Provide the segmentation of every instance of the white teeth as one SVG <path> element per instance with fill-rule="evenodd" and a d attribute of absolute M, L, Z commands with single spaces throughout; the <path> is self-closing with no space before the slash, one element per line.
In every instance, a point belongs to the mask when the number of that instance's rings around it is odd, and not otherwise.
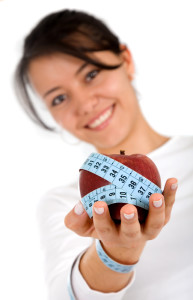
<path fill-rule="evenodd" d="M 112 113 L 113 109 L 112 105 L 111 108 L 103 114 L 91 124 L 87 126 L 90 128 L 94 128 L 100 125 L 109 118 Z"/>

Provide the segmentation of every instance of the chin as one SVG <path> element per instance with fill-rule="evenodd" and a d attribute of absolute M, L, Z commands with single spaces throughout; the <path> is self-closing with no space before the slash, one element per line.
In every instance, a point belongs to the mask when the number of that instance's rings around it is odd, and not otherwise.
<path fill-rule="evenodd" d="M 118 134 L 118 136 L 117 136 L 113 134 L 111 136 L 107 135 L 107 136 L 103 141 L 99 141 L 101 142 L 95 140 L 94 144 L 93 142 L 92 144 L 97 148 L 101 149 L 102 152 L 103 150 L 104 148 L 104 151 L 108 149 L 112 148 L 112 149 L 117 147 L 123 145 L 125 140 L 127 139 L 127 135 L 124 135 Z"/>

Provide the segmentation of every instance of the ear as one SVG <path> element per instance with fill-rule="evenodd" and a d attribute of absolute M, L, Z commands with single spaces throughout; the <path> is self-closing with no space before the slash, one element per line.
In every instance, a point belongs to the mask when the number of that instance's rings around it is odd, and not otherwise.
<path fill-rule="evenodd" d="M 126 45 L 122 44 L 120 44 L 120 48 L 122 52 L 121 52 L 120 56 L 122 57 L 126 70 L 128 74 L 129 79 L 132 81 L 134 79 L 135 69 L 135 68 L 131 52 L 130 51 L 127 47 Z"/>

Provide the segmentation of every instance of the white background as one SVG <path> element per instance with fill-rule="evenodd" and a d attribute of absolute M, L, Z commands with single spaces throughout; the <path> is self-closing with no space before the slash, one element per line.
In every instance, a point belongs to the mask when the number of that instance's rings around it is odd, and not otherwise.
<path fill-rule="evenodd" d="M 70 146 L 62 141 L 61 137 L 45 132 L 36 127 L 23 112 L 17 102 L 13 91 L 12 82 L 13 71 L 20 56 L 23 38 L 40 18 L 51 12 L 66 8 L 74 8 L 81 9 L 94 14 L 104 20 L 130 49 L 133 55 L 136 66 L 136 80 L 135 84 L 140 96 L 141 105 L 144 113 L 150 124 L 159 132 L 168 135 L 183 134 L 192 135 L 193 122 L 192 113 L 193 91 L 193 44 L 192 40 L 193 32 L 193 5 L 191 0 L 155 0 L 95 1 L 35 0 L 31 1 L 21 0 L 0 0 L 0 129 L 1 153 L 0 157 L 1 183 L 0 230 L 1 234 L 0 245 L 0 299 L 46 299 L 46 291 L 43 270 L 43 255 L 41 251 L 36 218 L 36 208 L 40 197 L 48 190 L 53 187 L 71 182 L 78 173 L 78 169 L 83 160 L 93 149 L 83 144 L 76 146 Z"/>

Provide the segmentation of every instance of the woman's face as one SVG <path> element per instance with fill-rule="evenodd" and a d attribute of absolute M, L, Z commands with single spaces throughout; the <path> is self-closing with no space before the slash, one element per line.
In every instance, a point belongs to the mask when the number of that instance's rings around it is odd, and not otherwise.
<path fill-rule="evenodd" d="M 99 150 L 114 147 L 128 137 L 137 124 L 137 117 L 139 110 L 138 102 L 133 88 L 131 82 L 134 71 L 132 59 L 128 49 L 118 56 L 109 51 L 104 51 L 92 53 L 91 56 L 108 65 L 114 65 L 123 63 L 121 67 L 113 70 L 100 69 L 81 60 L 72 56 L 60 53 L 40 57 L 35 59 L 30 63 L 28 73 L 31 84 L 35 90 L 46 104 L 55 121 L 75 136 L 82 140 L 94 145 Z"/>

